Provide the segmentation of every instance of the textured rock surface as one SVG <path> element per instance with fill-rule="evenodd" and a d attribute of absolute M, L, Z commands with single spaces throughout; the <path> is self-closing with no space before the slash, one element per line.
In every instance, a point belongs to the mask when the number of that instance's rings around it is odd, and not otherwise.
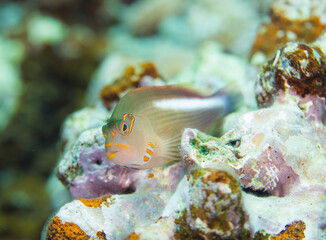
<path fill-rule="evenodd" d="M 71 237 L 80 237 L 86 239 L 92 237 L 97 239 L 98 235 L 104 236 L 108 239 L 124 239 L 131 233 L 133 228 L 150 224 L 158 218 L 169 197 L 170 193 L 159 191 L 153 191 L 147 192 L 145 191 L 141 193 L 135 193 L 127 195 L 119 195 L 103 197 L 97 200 L 90 200 L 82 199 L 76 200 L 64 206 L 56 215 L 49 224 L 47 228 L 46 235 L 46 239 L 71 239 Z"/>
<path fill-rule="evenodd" d="M 238 125 L 219 139 L 213 138 L 197 131 L 189 129 L 184 132 L 182 143 L 182 149 L 184 156 L 184 161 L 186 168 L 203 167 L 231 166 L 239 173 L 240 179 L 244 187 L 249 187 L 255 190 L 262 190 L 274 195 L 284 195 L 299 183 L 310 184 L 310 185 L 319 184 L 323 186 L 326 184 L 325 173 L 323 166 L 326 152 L 325 135 L 323 129 L 306 120 L 303 112 L 299 107 L 294 104 L 277 104 L 269 108 L 255 111 L 247 113 L 240 117 Z"/>
<path fill-rule="evenodd" d="M 270 106 L 279 96 L 285 93 L 289 95 L 299 97 L 298 102 L 308 95 L 324 98 L 326 93 L 325 80 L 326 63 L 324 54 L 320 48 L 316 46 L 311 47 L 304 44 L 290 43 L 278 51 L 273 59 L 268 62 L 263 68 L 263 72 L 259 75 L 259 79 L 256 85 L 256 97 L 259 107 L 265 107 Z"/>
<path fill-rule="evenodd" d="M 242 208 L 241 193 L 237 180 L 233 176 L 226 172 L 216 170 L 204 169 L 198 169 L 191 172 L 187 177 L 187 185 L 186 190 L 182 189 L 186 194 L 185 208 L 181 209 L 176 209 L 178 213 L 174 221 L 174 235 L 175 239 L 238 239 L 250 238 L 249 227 L 247 216 Z"/>

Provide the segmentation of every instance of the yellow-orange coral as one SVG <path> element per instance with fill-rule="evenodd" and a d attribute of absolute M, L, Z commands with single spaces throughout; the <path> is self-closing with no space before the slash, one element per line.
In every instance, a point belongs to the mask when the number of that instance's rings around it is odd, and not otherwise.
<path fill-rule="evenodd" d="M 298 221 L 291 224 L 287 225 L 285 230 L 281 231 L 280 233 L 276 235 L 272 235 L 272 236 L 266 233 L 262 232 L 257 232 L 255 235 L 254 240 L 303 240 L 305 237 L 304 232 L 306 228 L 306 227 L 305 223 L 301 221 Z"/>
<path fill-rule="evenodd" d="M 93 199 L 77 199 L 81 202 L 87 207 L 99 208 L 104 201 L 104 204 L 108 206 L 108 205 L 112 204 L 112 201 L 115 200 L 111 198 L 110 195 L 107 195 L 102 197 Z"/>
<path fill-rule="evenodd" d="M 135 88 L 139 86 L 139 82 L 146 76 L 148 76 L 154 79 L 159 77 L 159 75 L 156 67 L 153 63 L 149 62 L 145 62 L 136 67 L 132 66 L 127 67 L 122 77 L 117 78 L 113 83 L 106 86 L 101 90 L 100 97 L 104 105 L 109 109 L 112 102 L 120 100 L 119 93 L 120 93 L 130 88 Z"/>
<path fill-rule="evenodd" d="M 106 235 L 103 230 L 102 231 L 98 231 L 96 234 L 96 236 L 100 239 L 107 240 Z"/>
<path fill-rule="evenodd" d="M 52 219 L 52 220 L 48 226 L 46 234 L 46 239 L 53 240 L 63 240 L 67 239 L 86 240 L 90 238 L 90 237 L 83 232 L 78 225 L 77 225 L 73 223 L 66 223 L 62 224 L 62 222 L 60 218 L 56 216 Z"/>
<path fill-rule="evenodd" d="M 124 240 L 139 240 L 140 238 L 140 234 L 135 234 L 137 233 L 133 232 Z"/>
<path fill-rule="evenodd" d="M 272 235 L 271 240 L 282 240 L 286 239 L 297 240 L 301 240 L 305 238 L 304 232 L 306 228 L 305 222 L 299 221 L 286 226 L 286 229 L 278 234 L 277 236 L 273 236 Z"/>

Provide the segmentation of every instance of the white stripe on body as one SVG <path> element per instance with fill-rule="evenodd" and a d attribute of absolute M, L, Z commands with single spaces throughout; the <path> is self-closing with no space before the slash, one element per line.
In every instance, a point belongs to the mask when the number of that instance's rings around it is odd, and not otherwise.
<path fill-rule="evenodd" d="M 193 111 L 207 109 L 214 109 L 223 107 L 223 109 L 226 105 L 225 98 L 221 97 L 222 98 L 212 97 L 210 98 L 187 98 L 167 99 L 157 100 L 153 102 L 153 105 L 158 108 L 164 110 L 185 111 Z"/>

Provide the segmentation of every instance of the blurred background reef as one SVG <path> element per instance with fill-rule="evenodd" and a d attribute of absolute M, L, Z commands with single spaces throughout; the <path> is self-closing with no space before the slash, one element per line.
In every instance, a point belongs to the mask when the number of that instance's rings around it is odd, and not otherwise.
<path fill-rule="evenodd" d="M 99 0 L 75 1 L 38 1 L 1 1 L 0 6 L 0 149 L 1 156 L 0 169 L 0 239 L 39 239 L 42 228 L 46 220 L 53 213 L 46 188 L 46 182 L 54 167 L 58 156 L 58 149 L 57 142 L 60 132 L 60 125 L 68 114 L 84 105 L 84 93 L 92 74 L 106 52 L 106 42 L 104 38 L 104 30 L 114 23 L 115 19 L 108 14 L 104 12 L 104 2 Z"/>

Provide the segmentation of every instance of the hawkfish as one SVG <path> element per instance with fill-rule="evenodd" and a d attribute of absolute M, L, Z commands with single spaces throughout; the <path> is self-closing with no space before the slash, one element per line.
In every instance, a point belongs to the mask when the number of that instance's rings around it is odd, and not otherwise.
<path fill-rule="evenodd" d="M 222 90 L 208 97 L 203 96 L 193 91 L 173 86 L 157 86 L 153 87 L 144 87 L 133 90 L 125 94 L 117 104 L 107 124 L 102 127 L 103 134 L 106 139 L 105 146 L 107 157 L 113 163 L 132 168 L 141 169 L 145 169 L 167 165 L 173 161 L 181 160 L 180 147 L 182 133 L 185 128 L 195 128 L 202 131 L 207 130 L 211 124 L 219 118 L 223 117 L 234 109 L 236 98 L 236 94 L 229 94 Z"/>

